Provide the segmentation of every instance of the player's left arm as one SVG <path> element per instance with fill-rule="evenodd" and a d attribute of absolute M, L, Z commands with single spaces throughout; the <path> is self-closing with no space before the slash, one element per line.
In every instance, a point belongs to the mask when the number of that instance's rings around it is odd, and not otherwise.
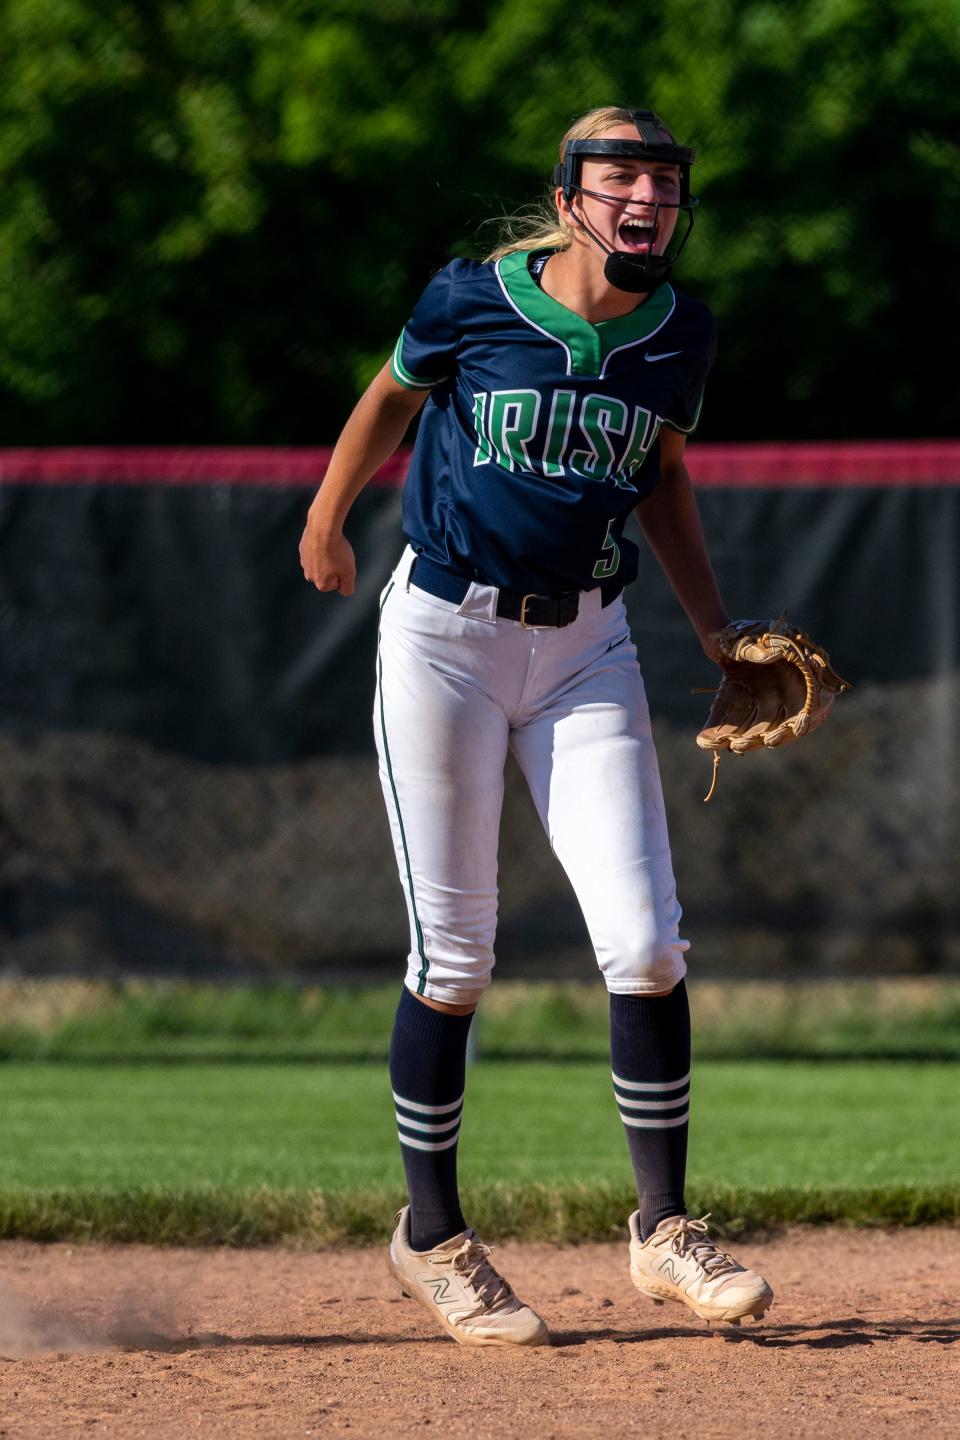
<path fill-rule="evenodd" d="M 729 623 L 729 616 L 723 603 L 708 555 L 698 508 L 684 458 L 686 436 L 665 424 L 660 431 L 660 480 L 655 490 L 636 507 L 635 513 L 645 537 L 690 621 L 708 657 L 716 662 L 719 653 L 714 635 Z"/>

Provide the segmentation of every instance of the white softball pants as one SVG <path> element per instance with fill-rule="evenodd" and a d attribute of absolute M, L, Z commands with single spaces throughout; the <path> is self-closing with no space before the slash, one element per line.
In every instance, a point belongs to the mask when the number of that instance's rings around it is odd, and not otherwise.
<path fill-rule="evenodd" d="M 476 1000 L 492 977 L 497 912 L 497 860 L 504 768 L 508 747 L 516 757 L 547 835 L 575 890 L 607 988 L 614 993 L 644 995 L 668 990 L 684 976 L 686 967 L 662 792 L 643 684 L 620 598 L 602 609 L 600 590 L 584 593 L 576 622 L 562 629 L 530 629 L 496 616 L 497 589 L 474 583 L 460 605 L 426 594 L 408 581 L 414 553 L 408 549 L 382 595 L 374 721 L 383 788 L 410 922 L 411 941 L 405 983 L 413 992 L 440 1001 L 465 1004 Z"/>

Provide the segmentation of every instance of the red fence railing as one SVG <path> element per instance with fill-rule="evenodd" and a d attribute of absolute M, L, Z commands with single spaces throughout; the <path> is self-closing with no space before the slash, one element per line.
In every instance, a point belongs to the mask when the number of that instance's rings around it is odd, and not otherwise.
<path fill-rule="evenodd" d="M 331 447 L 209 447 L 77 447 L 0 449 L 0 484 L 59 485 L 235 486 L 312 488 L 320 485 L 332 453 Z M 884 486 L 931 487 L 960 485 L 960 440 L 691 444 L 687 452 L 689 470 L 697 487 L 763 488 Z M 402 484 L 410 460 L 410 447 L 401 447 L 370 483 L 388 487 Z"/>

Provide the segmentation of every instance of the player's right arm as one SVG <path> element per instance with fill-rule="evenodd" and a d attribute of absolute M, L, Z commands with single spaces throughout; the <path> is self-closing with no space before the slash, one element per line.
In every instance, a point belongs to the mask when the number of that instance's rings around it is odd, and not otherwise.
<path fill-rule="evenodd" d="M 363 394 L 342 431 L 321 486 L 310 508 L 298 551 L 305 578 L 322 591 L 337 591 L 345 597 L 354 593 L 356 569 L 354 552 L 343 533 L 343 525 L 353 502 L 378 469 L 400 445 L 411 422 L 424 403 L 430 391 L 405 387 L 393 378 L 389 361 Z"/>

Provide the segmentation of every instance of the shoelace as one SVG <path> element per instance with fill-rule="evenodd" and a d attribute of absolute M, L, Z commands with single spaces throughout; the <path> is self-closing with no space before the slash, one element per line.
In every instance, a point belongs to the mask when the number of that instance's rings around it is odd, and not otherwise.
<path fill-rule="evenodd" d="M 452 1263 L 453 1268 L 468 1282 L 488 1310 L 494 1311 L 515 1297 L 512 1288 L 490 1263 L 488 1258 L 493 1248 L 476 1239 L 468 1239 L 456 1252 L 442 1260 L 432 1258 L 430 1264 Z"/>
<path fill-rule="evenodd" d="M 671 1232 L 671 1249 L 679 1255 L 690 1254 L 710 1278 L 717 1278 L 724 1274 L 739 1272 L 742 1267 L 728 1253 L 721 1250 L 709 1236 L 708 1221 L 710 1217 L 709 1213 L 698 1220 L 682 1217 L 678 1220 L 676 1229 Z"/>

